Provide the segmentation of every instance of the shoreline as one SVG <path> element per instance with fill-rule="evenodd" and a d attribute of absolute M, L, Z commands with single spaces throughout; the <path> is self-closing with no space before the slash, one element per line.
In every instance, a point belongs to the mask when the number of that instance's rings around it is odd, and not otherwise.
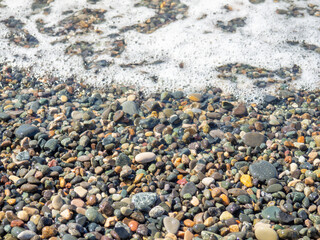
<path fill-rule="evenodd" d="M 314 239 L 320 237 L 319 212 L 319 162 L 320 137 L 319 132 L 319 91 L 312 92 L 281 90 L 279 96 L 269 96 L 264 103 L 247 105 L 215 88 L 186 96 L 181 92 L 163 92 L 142 97 L 131 88 L 111 86 L 103 91 L 74 82 L 58 83 L 35 82 L 23 73 L 8 70 L 1 72 L 0 113 L 1 132 L 0 201 L 0 236 L 6 239 L 61 239 L 65 240 L 82 239 L 142 239 L 146 238 L 187 239 L 293 239 L 297 238 Z"/>

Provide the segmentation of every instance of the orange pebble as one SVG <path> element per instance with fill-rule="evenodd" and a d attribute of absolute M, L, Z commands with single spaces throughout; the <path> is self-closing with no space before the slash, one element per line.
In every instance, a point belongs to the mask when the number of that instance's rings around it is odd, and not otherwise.
<path fill-rule="evenodd" d="M 304 136 L 300 136 L 299 138 L 298 136 L 297 142 L 300 143 L 304 143 L 305 139 Z"/>
<path fill-rule="evenodd" d="M 229 231 L 232 232 L 239 232 L 239 226 L 235 224 L 233 226 L 232 224 L 229 228 Z"/>
<path fill-rule="evenodd" d="M 181 180 L 183 177 L 182 173 L 181 175 L 180 173 L 177 177 L 178 180 Z"/>
<path fill-rule="evenodd" d="M 195 224 L 195 222 L 189 219 L 185 219 L 187 220 L 184 220 L 184 225 L 188 227 L 193 227 Z"/>
<path fill-rule="evenodd" d="M 128 225 L 131 231 L 135 232 L 137 230 L 139 223 L 137 221 L 131 220 L 133 221 L 130 221 Z"/>
<path fill-rule="evenodd" d="M 227 195 L 223 194 L 221 194 L 220 197 L 221 198 L 223 203 L 225 206 L 229 205 L 230 201 Z"/>

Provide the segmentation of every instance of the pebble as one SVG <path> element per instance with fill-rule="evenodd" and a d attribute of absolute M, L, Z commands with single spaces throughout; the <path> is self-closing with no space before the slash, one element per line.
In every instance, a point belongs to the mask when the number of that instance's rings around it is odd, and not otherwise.
<path fill-rule="evenodd" d="M 251 133 L 247 133 L 243 136 L 243 140 L 245 144 L 252 147 L 256 147 L 261 145 L 261 144 L 266 142 L 266 137 L 263 135 L 259 133 L 255 132 L 249 132 Z"/>
<path fill-rule="evenodd" d="M 249 166 L 249 170 L 251 174 L 253 177 L 258 179 L 263 182 L 264 181 L 266 181 L 272 178 L 277 178 L 278 176 L 278 174 L 276 168 L 270 163 L 266 161 L 262 160 L 263 161 L 259 161 L 255 162 Z"/>
<path fill-rule="evenodd" d="M 180 226 L 180 221 L 175 218 L 170 217 L 166 217 L 163 219 L 163 223 L 165 228 L 168 233 L 176 234 L 177 233 Z"/>
<path fill-rule="evenodd" d="M 144 211 L 148 211 L 154 204 L 157 199 L 157 197 L 156 193 L 146 192 L 142 193 L 138 193 L 134 195 L 133 194 L 132 200 L 131 200 L 134 205 L 136 209 Z"/>
<path fill-rule="evenodd" d="M 151 162 L 155 160 L 156 156 L 154 153 L 150 152 L 145 152 L 141 153 L 135 156 L 135 160 L 136 162 L 144 164 L 147 163 Z"/>
<path fill-rule="evenodd" d="M 38 127 L 28 124 L 22 124 L 22 125 L 18 127 L 15 131 L 16 138 L 17 137 L 21 139 L 25 137 L 33 138 L 36 134 L 40 131 Z"/>
<path fill-rule="evenodd" d="M 86 195 L 88 191 L 82 187 L 80 186 L 78 186 L 74 188 L 74 190 L 80 198 L 84 198 Z"/>
<path fill-rule="evenodd" d="M 64 204 L 63 200 L 60 195 L 57 195 L 53 197 L 52 201 L 52 205 L 53 209 L 57 210 L 61 210 L 60 209 L 63 205 Z"/>
<path fill-rule="evenodd" d="M 36 237 L 36 233 L 30 230 L 27 230 L 23 231 L 16 237 L 20 240 L 29 240 L 33 238 L 35 235 Z"/>
<path fill-rule="evenodd" d="M 255 235 L 258 240 L 278 240 L 278 236 L 276 232 L 272 228 L 268 227 L 265 227 L 261 226 L 255 230 Z"/>

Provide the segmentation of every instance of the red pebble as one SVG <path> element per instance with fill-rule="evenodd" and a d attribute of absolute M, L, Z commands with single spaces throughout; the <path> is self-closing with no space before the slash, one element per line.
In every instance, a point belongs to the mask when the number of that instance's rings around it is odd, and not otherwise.
<path fill-rule="evenodd" d="M 185 185 L 187 182 L 187 180 L 183 178 L 177 181 L 177 183 L 181 185 Z"/>
<path fill-rule="evenodd" d="M 24 224 L 25 223 L 21 220 L 18 219 L 16 220 L 11 221 L 10 226 L 13 227 L 22 227 Z"/>
<path fill-rule="evenodd" d="M 133 221 L 130 221 L 128 225 L 131 231 L 135 232 L 137 230 L 139 223 L 137 221 L 131 220 Z"/>
<path fill-rule="evenodd" d="M 48 166 L 51 167 L 57 166 L 57 160 L 53 159 L 55 160 L 50 160 L 52 161 L 48 162 Z"/>

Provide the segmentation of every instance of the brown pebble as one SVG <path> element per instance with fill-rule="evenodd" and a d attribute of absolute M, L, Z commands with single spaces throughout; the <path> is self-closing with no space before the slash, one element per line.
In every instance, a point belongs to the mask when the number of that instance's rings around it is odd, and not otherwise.
<path fill-rule="evenodd" d="M 88 199 L 87 202 L 88 205 L 92 206 L 96 204 L 97 203 L 97 199 L 95 195 L 91 195 Z"/>
<path fill-rule="evenodd" d="M 42 236 L 40 237 L 45 238 L 49 238 L 56 235 L 57 233 L 56 227 L 53 225 L 51 226 L 46 226 L 42 228 Z"/>

